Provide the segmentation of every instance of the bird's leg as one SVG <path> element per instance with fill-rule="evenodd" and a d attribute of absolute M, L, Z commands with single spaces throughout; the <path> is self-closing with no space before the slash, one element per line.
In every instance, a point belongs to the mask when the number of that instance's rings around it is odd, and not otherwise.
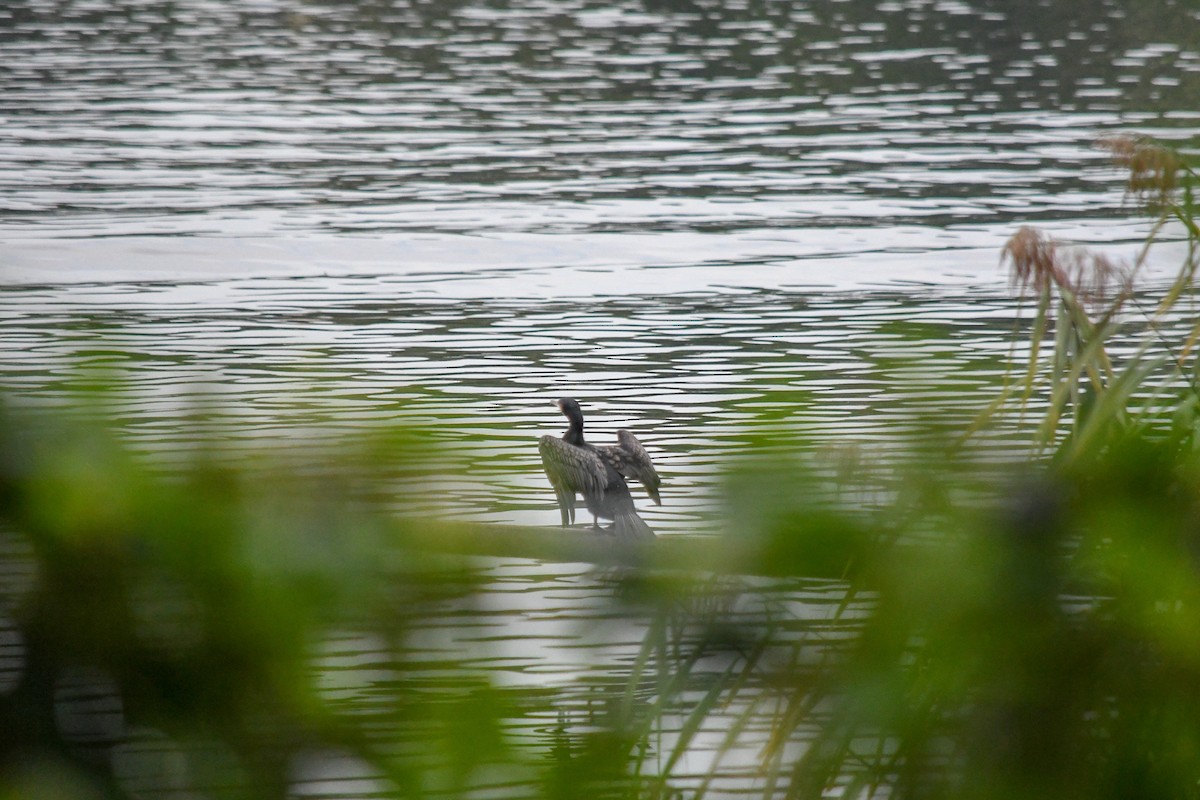
<path fill-rule="evenodd" d="M 598 517 L 593 513 L 593 529 L 600 530 L 601 526 L 599 524 Z"/>

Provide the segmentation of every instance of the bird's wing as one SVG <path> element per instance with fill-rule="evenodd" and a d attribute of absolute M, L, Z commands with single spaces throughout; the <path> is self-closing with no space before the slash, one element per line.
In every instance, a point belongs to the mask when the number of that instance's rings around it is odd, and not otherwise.
<path fill-rule="evenodd" d="M 618 446 L 607 449 L 613 454 L 610 462 L 623 476 L 636 479 L 642 484 L 655 503 L 661 505 L 659 490 L 661 480 L 647 452 L 631 431 L 625 429 L 617 430 Z"/>
<path fill-rule="evenodd" d="M 608 481 L 604 464 L 594 451 L 570 444 L 557 437 L 546 435 L 539 440 L 539 449 L 545 471 L 554 489 L 565 523 L 569 514 L 573 521 L 576 493 L 594 497 L 602 496 Z"/>

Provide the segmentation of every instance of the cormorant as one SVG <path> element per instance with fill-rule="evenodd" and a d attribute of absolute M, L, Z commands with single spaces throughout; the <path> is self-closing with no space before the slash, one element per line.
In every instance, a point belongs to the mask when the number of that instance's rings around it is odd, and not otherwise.
<path fill-rule="evenodd" d="M 617 432 L 618 444 L 614 446 L 596 447 L 586 442 L 583 435 L 583 416 L 578 401 L 567 398 L 557 401 L 558 409 L 568 418 L 569 426 L 562 438 L 547 435 L 540 438 L 539 448 L 545 471 L 555 491 L 564 528 L 575 519 L 576 493 L 580 493 L 594 518 L 593 527 L 599 528 L 599 518 L 614 520 L 611 531 L 621 539 L 653 538 L 653 532 L 637 513 L 625 477 L 639 479 L 655 503 L 661 505 L 659 493 L 660 479 L 646 451 L 630 431 L 622 429 Z"/>

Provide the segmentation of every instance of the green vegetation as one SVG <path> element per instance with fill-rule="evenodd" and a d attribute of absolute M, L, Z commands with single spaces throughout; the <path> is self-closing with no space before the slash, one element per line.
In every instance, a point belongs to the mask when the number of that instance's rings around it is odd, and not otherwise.
<path fill-rule="evenodd" d="M 1155 218 L 1146 242 L 1132 263 L 1122 263 L 1084 249 L 1065 247 L 1032 228 L 1021 228 L 1005 247 L 1002 258 L 1011 264 L 1013 281 L 1021 292 L 1034 295 L 1036 310 L 1029 342 L 1028 366 L 1021 381 L 1010 381 L 988 413 L 1001 409 L 1019 393 L 1022 412 L 1038 389 L 1045 388 L 1047 399 L 1034 442 L 1038 455 L 1054 448 L 1059 458 L 1076 458 L 1113 426 L 1153 424 L 1146 416 L 1165 407 L 1189 425 L 1197 394 L 1195 347 L 1200 337 L 1200 321 L 1185 331 L 1163 331 L 1167 316 L 1189 297 L 1200 258 L 1195 193 L 1200 176 L 1176 152 L 1140 138 L 1122 137 L 1100 142 L 1130 174 L 1126 193 Z M 1185 257 L 1169 285 L 1157 295 L 1143 291 L 1139 283 L 1153 248 L 1171 224 L 1185 231 L 1187 247 Z M 1110 352 L 1113 341 L 1130 328 L 1129 317 L 1141 320 L 1141 329 L 1130 353 L 1117 368 Z M 1137 394 L 1151 392 L 1159 402 L 1132 403 Z M 1050 340 L 1050 356 L 1041 358 L 1045 340 Z"/>
<path fill-rule="evenodd" d="M 69 414 L 5 411 L 0 428 L 0 797 L 290 797 L 332 771 L 357 779 L 329 793 L 406 797 L 703 797 L 735 788 L 765 797 L 1194 797 L 1200 794 L 1200 447 L 1196 439 L 1196 327 L 1168 330 L 1165 312 L 1189 300 L 1200 247 L 1194 196 L 1196 174 L 1181 157 L 1147 141 L 1122 139 L 1107 144 L 1132 174 L 1130 191 L 1156 219 L 1146 251 L 1129 266 L 1069 249 L 1030 229 L 1019 232 L 1004 251 L 1018 285 L 1035 303 L 1026 357 L 994 404 L 959 441 L 925 449 L 888 470 L 861 459 L 840 493 L 808 491 L 831 478 L 799 453 L 774 448 L 730 470 L 726 486 L 729 537 L 665 537 L 645 549 L 616 552 L 592 538 L 394 518 L 355 483 L 350 465 L 325 461 L 235 469 L 203 449 L 165 475 L 134 457 L 105 426 L 72 421 Z M 504 637 L 483 637 L 468 647 L 439 647 L 437 620 L 486 618 L 491 556 L 605 562 L 604 618 L 633 632 L 642 647 L 571 687 L 499 685 L 480 665 Z M 1027 463 L 1002 467 L 975 456 L 970 435 L 1027 415 L 1038 415 Z M 1151 245 L 1169 229 L 1187 236 L 1185 263 L 1157 296 L 1138 284 Z M 420 471 L 421 453 L 412 440 L 373 441 L 364 458 Z M 502 621 L 519 642 L 521 622 Z"/>

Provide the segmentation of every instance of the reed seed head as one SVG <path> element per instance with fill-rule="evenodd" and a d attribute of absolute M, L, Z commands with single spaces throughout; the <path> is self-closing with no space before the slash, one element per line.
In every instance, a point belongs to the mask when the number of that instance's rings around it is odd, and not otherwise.
<path fill-rule="evenodd" d="M 1099 147 L 1108 151 L 1115 162 L 1129 172 L 1125 191 L 1143 205 L 1162 206 L 1170 203 L 1179 184 L 1179 173 L 1182 166 L 1179 156 L 1171 149 L 1158 144 L 1146 137 L 1127 134 L 1100 138 L 1097 143 Z"/>
<path fill-rule="evenodd" d="M 1029 290 L 1038 295 L 1049 293 L 1053 287 L 1068 292 L 1083 302 L 1102 303 L 1115 291 L 1125 293 L 1131 289 L 1133 271 L 1128 265 L 1084 248 L 1063 246 L 1039 230 L 1030 226 L 1023 226 L 1008 240 L 1001 253 L 1001 263 L 1010 262 L 1010 277 L 1012 282 L 1022 293 Z"/>
<path fill-rule="evenodd" d="M 1047 293 L 1052 286 L 1059 283 L 1058 266 L 1056 258 L 1057 244 L 1037 229 L 1030 226 L 1022 226 L 1007 242 L 1001 253 L 1001 264 L 1010 259 L 1011 263 L 1010 279 L 1022 292 L 1030 288 L 1037 294 Z"/>

